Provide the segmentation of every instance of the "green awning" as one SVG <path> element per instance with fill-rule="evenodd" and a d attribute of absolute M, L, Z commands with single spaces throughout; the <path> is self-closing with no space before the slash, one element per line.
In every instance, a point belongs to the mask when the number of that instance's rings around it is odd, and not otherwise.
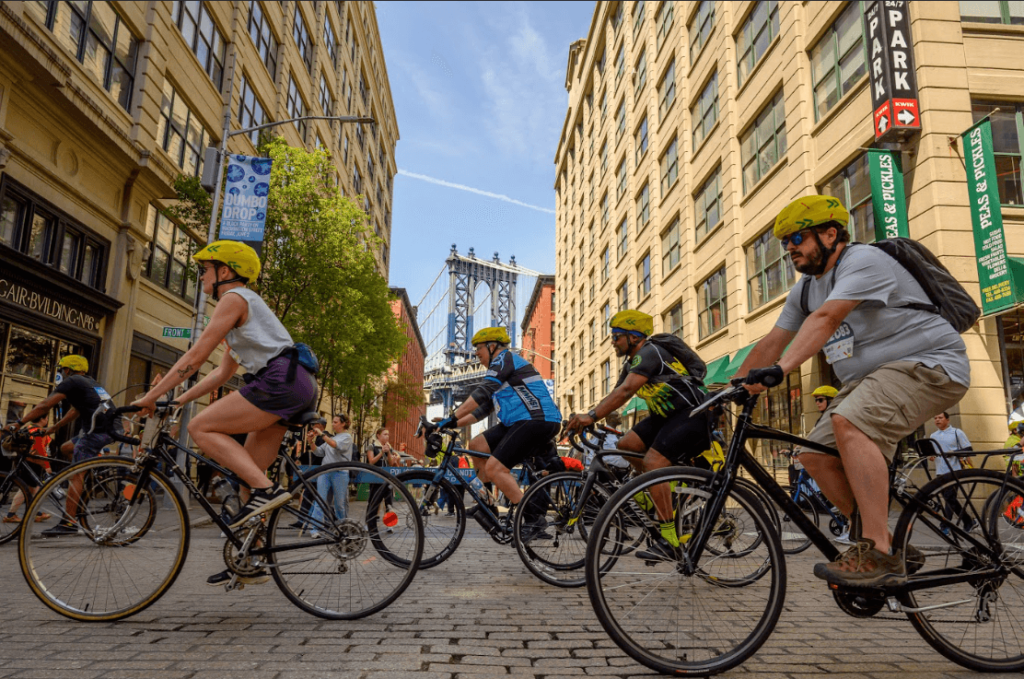
<path fill-rule="evenodd" d="M 748 345 L 737 352 L 732 358 L 728 366 L 725 370 L 723 376 L 723 383 L 728 381 L 738 370 L 757 342 Z"/>
<path fill-rule="evenodd" d="M 729 354 L 727 354 L 709 363 L 707 373 L 704 379 L 705 385 L 720 384 L 725 384 L 728 379 L 725 371 L 730 362 Z"/>
<path fill-rule="evenodd" d="M 645 401 L 641 397 L 634 396 L 626 405 L 622 412 L 623 416 L 635 411 L 648 411 L 648 407 Z"/>

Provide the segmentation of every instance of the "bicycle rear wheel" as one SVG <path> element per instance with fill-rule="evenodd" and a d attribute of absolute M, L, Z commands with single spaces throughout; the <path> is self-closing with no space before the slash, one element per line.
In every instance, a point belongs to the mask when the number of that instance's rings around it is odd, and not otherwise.
<path fill-rule="evenodd" d="M 26 513 L 31 500 L 29 489 L 22 481 L 11 473 L 5 472 L 0 472 L 0 515 L 2 515 L 2 522 L 0 522 L 0 545 L 12 540 L 17 537 L 27 516 L 33 516 Z M 13 507 L 14 500 L 20 495 L 21 503 L 17 508 Z M 14 516 L 9 518 L 12 508 Z"/>
<path fill-rule="evenodd" d="M 756 546 L 744 556 L 717 556 L 707 551 L 700 558 L 697 571 L 688 575 L 678 559 L 652 559 L 643 551 L 621 557 L 610 565 L 605 554 L 615 550 L 621 516 L 636 493 L 659 483 L 677 482 L 672 490 L 672 501 L 676 516 L 695 517 L 692 525 L 695 530 L 708 519 L 703 514 L 712 495 L 707 489 L 712 473 L 694 468 L 666 468 L 641 475 L 616 492 L 598 516 L 587 545 L 586 570 L 588 595 L 601 624 L 618 646 L 640 663 L 662 673 L 710 675 L 735 667 L 755 653 L 769 636 L 781 612 L 785 597 L 786 571 L 778 535 L 767 515 L 768 510 L 743 487 L 734 487 L 726 503 L 731 512 L 762 534 Z M 738 580 L 737 572 L 761 573 L 741 587 L 727 585 Z"/>
<path fill-rule="evenodd" d="M 25 524 L 19 543 L 21 569 L 32 592 L 54 611 L 79 621 L 107 621 L 125 618 L 150 606 L 171 586 L 181 570 L 188 550 L 190 529 L 184 505 L 168 479 L 155 470 L 139 471 L 131 458 L 103 457 L 82 462 L 61 472 L 42 487 L 33 500 L 29 512 L 45 511 L 54 517 L 46 522 Z M 76 506 L 68 507 L 62 483 L 73 483 L 77 476 L 84 485 Z M 54 533 L 58 519 L 71 525 L 74 532 Z"/>
<path fill-rule="evenodd" d="M 443 478 L 438 485 L 432 482 L 436 471 L 424 469 L 401 472 L 395 477 L 404 484 L 416 483 L 424 492 L 424 499 L 417 503 L 420 509 L 421 519 L 424 525 L 424 549 L 419 568 L 424 569 L 432 568 L 448 559 L 455 551 L 463 538 L 466 526 L 465 506 L 462 500 L 462 493 L 449 482 Z M 441 491 L 448 494 L 448 512 L 430 514 L 429 507 L 435 506 Z M 451 516 L 446 515 L 451 512 Z"/>
<path fill-rule="evenodd" d="M 529 571 L 544 582 L 561 587 L 582 587 L 586 582 L 584 570 L 588 527 L 592 526 L 601 508 L 607 503 L 610 492 L 596 482 L 585 500 L 581 496 L 586 479 L 576 472 L 564 472 L 550 475 L 531 485 L 524 495 L 514 519 L 514 540 L 517 552 Z M 538 519 L 542 519 L 547 526 L 541 529 Z"/>
<path fill-rule="evenodd" d="M 941 476 L 925 485 L 916 496 L 925 506 L 909 505 L 901 514 L 894 533 L 893 546 L 903 550 L 910 542 L 926 554 L 925 566 L 907 579 L 910 585 L 943 576 L 977 574 L 962 582 L 918 589 L 903 593 L 899 599 L 906 608 L 925 609 L 906 613 L 913 626 L 934 649 L 957 664 L 977 671 L 1000 672 L 1018 672 L 1024 668 L 1024 552 L 1019 529 L 1004 520 L 1003 516 L 1015 497 L 1024 495 L 1024 484 L 998 471 L 974 469 Z M 956 488 L 954 476 L 959 479 L 962 489 L 957 495 L 967 518 L 982 522 L 980 531 L 967 535 L 961 528 L 960 516 L 949 522 L 955 525 L 948 537 L 941 532 L 945 517 L 931 509 L 944 490 Z M 982 546 L 973 544 L 970 538 L 975 538 Z"/>
<path fill-rule="evenodd" d="M 330 619 L 357 619 L 376 613 L 391 604 L 410 584 L 419 565 L 423 549 L 423 528 L 413 496 L 397 479 L 378 467 L 354 462 L 343 462 L 319 467 L 302 476 L 312 486 L 304 492 L 314 492 L 311 509 L 303 512 L 299 498 L 270 514 L 267 530 L 267 565 L 283 594 L 298 607 L 314 615 Z M 314 491 L 322 480 L 322 487 L 338 488 L 349 499 L 345 516 L 336 515 L 333 504 Z M 348 481 L 326 476 L 348 473 Z M 297 530 L 290 525 L 296 520 L 304 527 Z M 305 486 L 292 486 L 292 493 Z"/>
<path fill-rule="evenodd" d="M 785 554 L 797 554 L 803 552 L 811 545 L 811 541 L 793 520 L 792 518 L 773 502 L 772 504 L 780 518 L 780 537 Z M 802 494 L 798 504 L 805 517 L 811 520 L 815 525 L 819 526 L 819 513 L 814 501 Z M 794 498 L 794 489 L 788 485 L 782 487 L 790 498 Z"/>

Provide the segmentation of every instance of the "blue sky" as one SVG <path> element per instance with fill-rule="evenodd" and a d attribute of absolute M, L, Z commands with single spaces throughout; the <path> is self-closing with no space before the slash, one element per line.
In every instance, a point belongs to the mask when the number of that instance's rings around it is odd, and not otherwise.
<path fill-rule="evenodd" d="M 464 255 L 473 246 L 478 257 L 490 259 L 497 250 L 503 262 L 514 254 L 521 266 L 547 273 L 554 273 L 554 154 L 568 105 L 564 81 L 569 43 L 587 35 L 594 2 L 478 3 L 376 2 L 376 10 L 400 133 L 396 154 L 399 173 L 395 180 L 390 275 L 391 285 L 407 288 L 414 305 L 421 299 L 442 266 L 453 242 Z M 516 202 L 477 193 L 497 194 Z M 436 182 L 460 185 L 462 190 Z"/>

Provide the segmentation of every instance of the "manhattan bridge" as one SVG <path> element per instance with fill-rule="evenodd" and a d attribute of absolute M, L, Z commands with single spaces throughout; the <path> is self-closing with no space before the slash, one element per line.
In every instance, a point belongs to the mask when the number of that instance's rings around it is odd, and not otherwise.
<path fill-rule="evenodd" d="M 418 305 L 418 323 L 427 346 L 427 356 L 424 366 L 424 389 L 431 391 L 430 404 L 441 404 L 447 409 L 464 399 L 482 379 L 487 369 L 476 360 L 470 341 L 476 329 L 492 326 L 507 327 L 514 348 L 519 346 L 519 324 L 540 273 L 517 265 L 514 255 L 506 262 L 501 261 L 497 252 L 488 260 L 478 258 L 471 247 L 466 255 L 459 254 L 453 243 L 448 259 Z M 441 282 L 447 271 L 447 285 Z"/>

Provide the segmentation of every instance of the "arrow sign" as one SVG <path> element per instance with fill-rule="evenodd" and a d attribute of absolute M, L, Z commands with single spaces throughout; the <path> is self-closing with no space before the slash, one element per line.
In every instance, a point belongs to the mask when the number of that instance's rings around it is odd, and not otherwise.
<path fill-rule="evenodd" d="M 910 110 L 906 109 L 902 109 L 897 115 L 897 119 L 901 125 L 905 126 L 909 126 L 914 124 L 916 118 Z"/>
<path fill-rule="evenodd" d="M 882 135 L 889 126 L 889 122 L 887 116 L 880 116 L 878 123 L 878 134 Z"/>

